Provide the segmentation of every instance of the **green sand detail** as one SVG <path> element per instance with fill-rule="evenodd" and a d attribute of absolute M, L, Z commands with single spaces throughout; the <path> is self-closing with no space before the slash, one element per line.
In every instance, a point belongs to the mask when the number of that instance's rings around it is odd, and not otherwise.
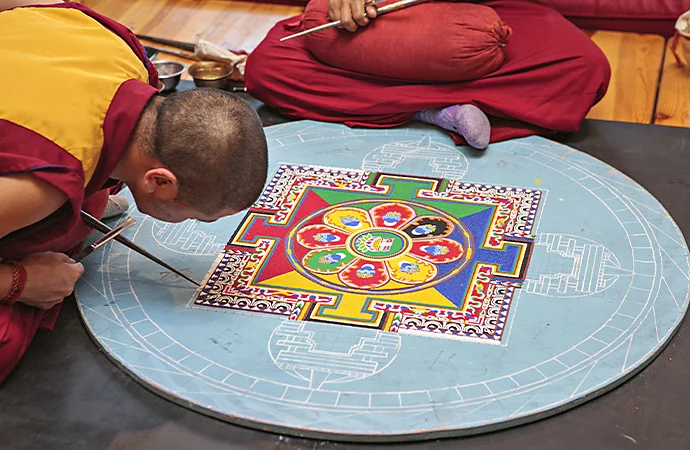
<path fill-rule="evenodd" d="M 365 202 L 353 206 L 362 208 L 367 210 L 387 200 L 395 200 L 410 201 L 431 206 L 459 219 L 485 210 L 495 206 L 479 205 L 455 201 L 413 198 L 418 190 L 428 188 L 430 185 L 426 183 L 389 179 L 383 184 L 393 186 L 388 196 L 364 193 L 355 193 L 348 191 L 342 191 L 318 188 L 310 188 L 320 197 L 329 204 L 334 205 L 359 200 L 376 200 L 376 203 L 371 203 Z M 424 210 L 413 205 L 407 205 L 414 208 L 419 215 L 430 215 L 431 212 Z"/>

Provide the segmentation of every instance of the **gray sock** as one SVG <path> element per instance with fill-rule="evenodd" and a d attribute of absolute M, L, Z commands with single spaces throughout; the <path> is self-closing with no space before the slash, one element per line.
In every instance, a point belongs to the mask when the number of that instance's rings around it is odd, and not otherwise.
<path fill-rule="evenodd" d="M 490 124 L 488 118 L 480 109 L 473 105 L 469 104 L 457 105 L 444 108 L 432 109 L 419 112 L 415 115 L 415 119 L 438 126 L 446 130 L 456 132 L 465 138 L 469 145 L 478 149 L 483 149 L 488 146 L 490 138 Z"/>
<path fill-rule="evenodd" d="M 108 201 L 106 208 L 102 217 L 102 219 L 106 219 L 115 217 L 123 214 L 127 211 L 129 207 L 129 203 L 127 199 L 119 195 L 110 195 Z"/>

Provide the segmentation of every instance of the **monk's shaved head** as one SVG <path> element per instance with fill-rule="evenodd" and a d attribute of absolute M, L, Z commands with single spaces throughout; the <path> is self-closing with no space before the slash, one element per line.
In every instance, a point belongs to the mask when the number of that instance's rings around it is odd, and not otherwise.
<path fill-rule="evenodd" d="M 172 94 L 158 104 L 151 149 L 154 157 L 174 173 L 179 183 L 178 200 L 205 214 L 212 215 L 224 210 L 231 209 L 238 212 L 250 206 L 260 195 L 267 177 L 267 143 L 260 119 L 254 109 L 246 102 L 237 96 L 224 91 L 213 89 L 196 89 Z"/>

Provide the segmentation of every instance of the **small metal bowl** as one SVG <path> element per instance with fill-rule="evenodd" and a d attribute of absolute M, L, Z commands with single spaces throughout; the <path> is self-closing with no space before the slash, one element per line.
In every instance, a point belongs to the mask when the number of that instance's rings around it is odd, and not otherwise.
<path fill-rule="evenodd" d="M 154 48 L 147 46 L 143 46 L 144 49 L 149 60 L 153 61 L 158 55 L 158 50 Z"/>
<path fill-rule="evenodd" d="M 228 78 L 234 69 L 229 63 L 214 61 L 200 61 L 189 67 L 188 72 L 193 79 L 197 87 L 203 87 L 223 89 L 227 86 Z"/>
<path fill-rule="evenodd" d="M 166 60 L 156 60 L 151 62 L 159 73 L 159 80 L 163 83 L 164 87 L 163 91 L 170 91 L 175 89 L 179 82 L 182 74 L 185 70 L 185 65 L 178 62 Z"/>

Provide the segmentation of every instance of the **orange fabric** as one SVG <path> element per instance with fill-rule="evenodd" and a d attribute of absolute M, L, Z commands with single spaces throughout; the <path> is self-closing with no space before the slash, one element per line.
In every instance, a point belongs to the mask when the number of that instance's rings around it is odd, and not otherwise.
<path fill-rule="evenodd" d="M 125 41 L 99 24 L 96 20 L 76 9 L 64 8 L 34 8 L 26 7 L 0 13 L 0 29 L 2 33 L 0 52 L 6 60 L 0 73 L 0 119 L 6 120 L 38 133 L 62 148 L 80 161 L 84 172 L 84 187 L 89 182 L 98 162 L 104 141 L 103 122 L 113 97 L 123 82 L 132 79 L 148 81 L 148 70 Z M 95 59 L 93 55 L 109 55 Z"/>

